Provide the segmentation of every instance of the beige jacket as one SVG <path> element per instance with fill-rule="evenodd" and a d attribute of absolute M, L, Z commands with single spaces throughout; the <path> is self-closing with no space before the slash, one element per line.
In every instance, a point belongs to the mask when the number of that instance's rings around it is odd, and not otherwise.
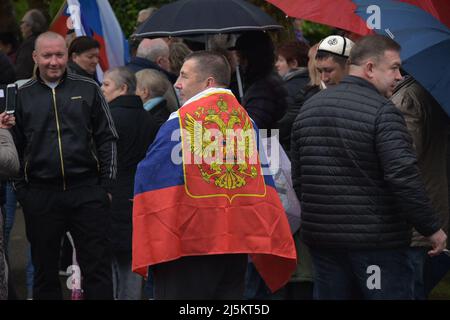
<path fill-rule="evenodd" d="M 447 170 L 447 159 L 448 117 L 441 107 L 423 87 L 411 77 L 407 77 L 403 82 L 398 85 L 391 99 L 396 106 L 401 110 L 405 118 L 409 132 L 412 136 L 418 160 L 418 165 L 422 175 L 428 195 L 436 212 L 440 215 L 442 223 L 442 229 L 448 234 L 448 218 L 449 214 Z M 428 242 L 414 230 L 411 246 L 428 246 Z"/>
<path fill-rule="evenodd" d="M 0 129 L 0 179 L 5 179 L 13 177 L 17 175 L 19 171 L 19 161 L 17 151 L 12 137 L 10 133 L 7 129 Z"/>

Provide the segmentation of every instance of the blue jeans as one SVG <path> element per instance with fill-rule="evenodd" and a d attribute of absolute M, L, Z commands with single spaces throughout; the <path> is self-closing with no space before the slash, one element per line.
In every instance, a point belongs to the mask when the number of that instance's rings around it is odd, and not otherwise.
<path fill-rule="evenodd" d="M 4 240 L 6 253 L 8 252 L 8 248 L 10 235 L 14 225 L 15 217 L 17 202 L 15 192 L 12 186 L 12 182 L 7 182 L 6 185 L 6 201 L 4 206 L 5 208 L 6 213 L 5 218 L 5 235 Z"/>
<path fill-rule="evenodd" d="M 131 261 L 125 256 L 115 254 L 112 259 L 112 273 L 114 296 L 114 300 L 141 300 L 142 292 L 142 284 L 143 278 L 139 275 L 132 272 L 131 267 Z"/>
<path fill-rule="evenodd" d="M 413 295 L 415 300 L 425 300 L 426 298 L 425 289 L 425 285 L 424 268 L 427 256 L 427 251 L 430 249 L 423 247 L 410 247 L 408 251 L 410 262 L 414 270 L 414 280 L 412 284 L 413 289 Z"/>
<path fill-rule="evenodd" d="M 414 271 L 408 256 L 408 248 L 400 249 L 370 250 L 357 250 L 353 251 L 347 250 L 327 250 L 310 248 L 315 272 L 314 277 L 314 299 L 325 300 L 363 299 L 372 300 L 397 299 L 413 299 L 413 294 L 412 285 L 414 277 Z"/>
<path fill-rule="evenodd" d="M 151 267 L 148 267 L 148 276 L 145 282 L 144 286 L 144 290 L 145 298 L 151 300 L 155 299 L 154 298 L 154 288 L 153 271 Z"/>
<path fill-rule="evenodd" d="M 26 275 L 26 279 L 27 295 L 27 299 L 32 299 L 33 295 L 34 269 L 32 262 L 31 253 L 31 248 L 29 244 L 28 243 L 27 250 L 27 256 Z"/>

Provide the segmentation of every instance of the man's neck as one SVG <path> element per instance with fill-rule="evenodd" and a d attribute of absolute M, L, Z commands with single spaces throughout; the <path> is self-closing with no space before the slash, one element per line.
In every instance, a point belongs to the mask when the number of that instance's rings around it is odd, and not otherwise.
<path fill-rule="evenodd" d="M 198 93 L 185 102 L 183 105 L 185 105 L 199 99 L 205 95 L 213 94 L 221 92 L 224 92 L 231 93 L 232 95 L 231 90 L 223 87 L 209 87 Z"/>

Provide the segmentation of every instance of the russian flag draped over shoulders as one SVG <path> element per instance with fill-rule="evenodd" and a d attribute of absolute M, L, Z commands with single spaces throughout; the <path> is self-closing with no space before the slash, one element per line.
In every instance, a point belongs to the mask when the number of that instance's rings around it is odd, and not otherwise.
<path fill-rule="evenodd" d="M 68 0 L 63 3 L 61 8 L 50 26 L 50 30 L 58 33 L 65 37 L 70 29 L 74 29 L 77 36 L 87 35 L 95 39 L 100 43 L 100 67 L 103 72 L 111 68 L 125 65 L 129 59 L 129 54 L 128 43 L 123 33 L 119 23 L 108 1 L 106 0 Z"/>
<path fill-rule="evenodd" d="M 154 142 L 150 147 L 144 160 L 139 163 L 136 174 L 133 210 L 133 239 L 132 270 L 146 276 L 148 266 L 177 259 L 183 256 L 240 253 L 249 253 L 257 269 L 271 290 L 276 291 L 289 280 L 296 266 L 296 252 L 289 225 L 271 176 L 263 175 L 257 145 L 256 132 L 250 119 L 231 92 L 225 89 L 210 88 L 193 97 L 161 127 Z"/>

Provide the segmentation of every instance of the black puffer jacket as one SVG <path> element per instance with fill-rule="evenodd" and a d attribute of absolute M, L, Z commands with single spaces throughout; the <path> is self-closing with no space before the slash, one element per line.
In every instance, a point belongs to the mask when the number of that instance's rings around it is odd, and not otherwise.
<path fill-rule="evenodd" d="M 389 248 L 408 246 L 411 238 L 411 224 L 419 230 L 423 235 L 428 236 L 439 230 L 440 224 L 432 209 L 419 174 L 415 153 L 402 115 L 390 101 L 380 95 L 372 84 L 361 78 L 348 76 L 338 85 L 318 93 L 305 103 L 293 125 L 291 154 L 292 158 L 292 172 L 294 187 L 302 205 L 302 233 L 305 243 L 312 247 L 350 249 Z"/>

